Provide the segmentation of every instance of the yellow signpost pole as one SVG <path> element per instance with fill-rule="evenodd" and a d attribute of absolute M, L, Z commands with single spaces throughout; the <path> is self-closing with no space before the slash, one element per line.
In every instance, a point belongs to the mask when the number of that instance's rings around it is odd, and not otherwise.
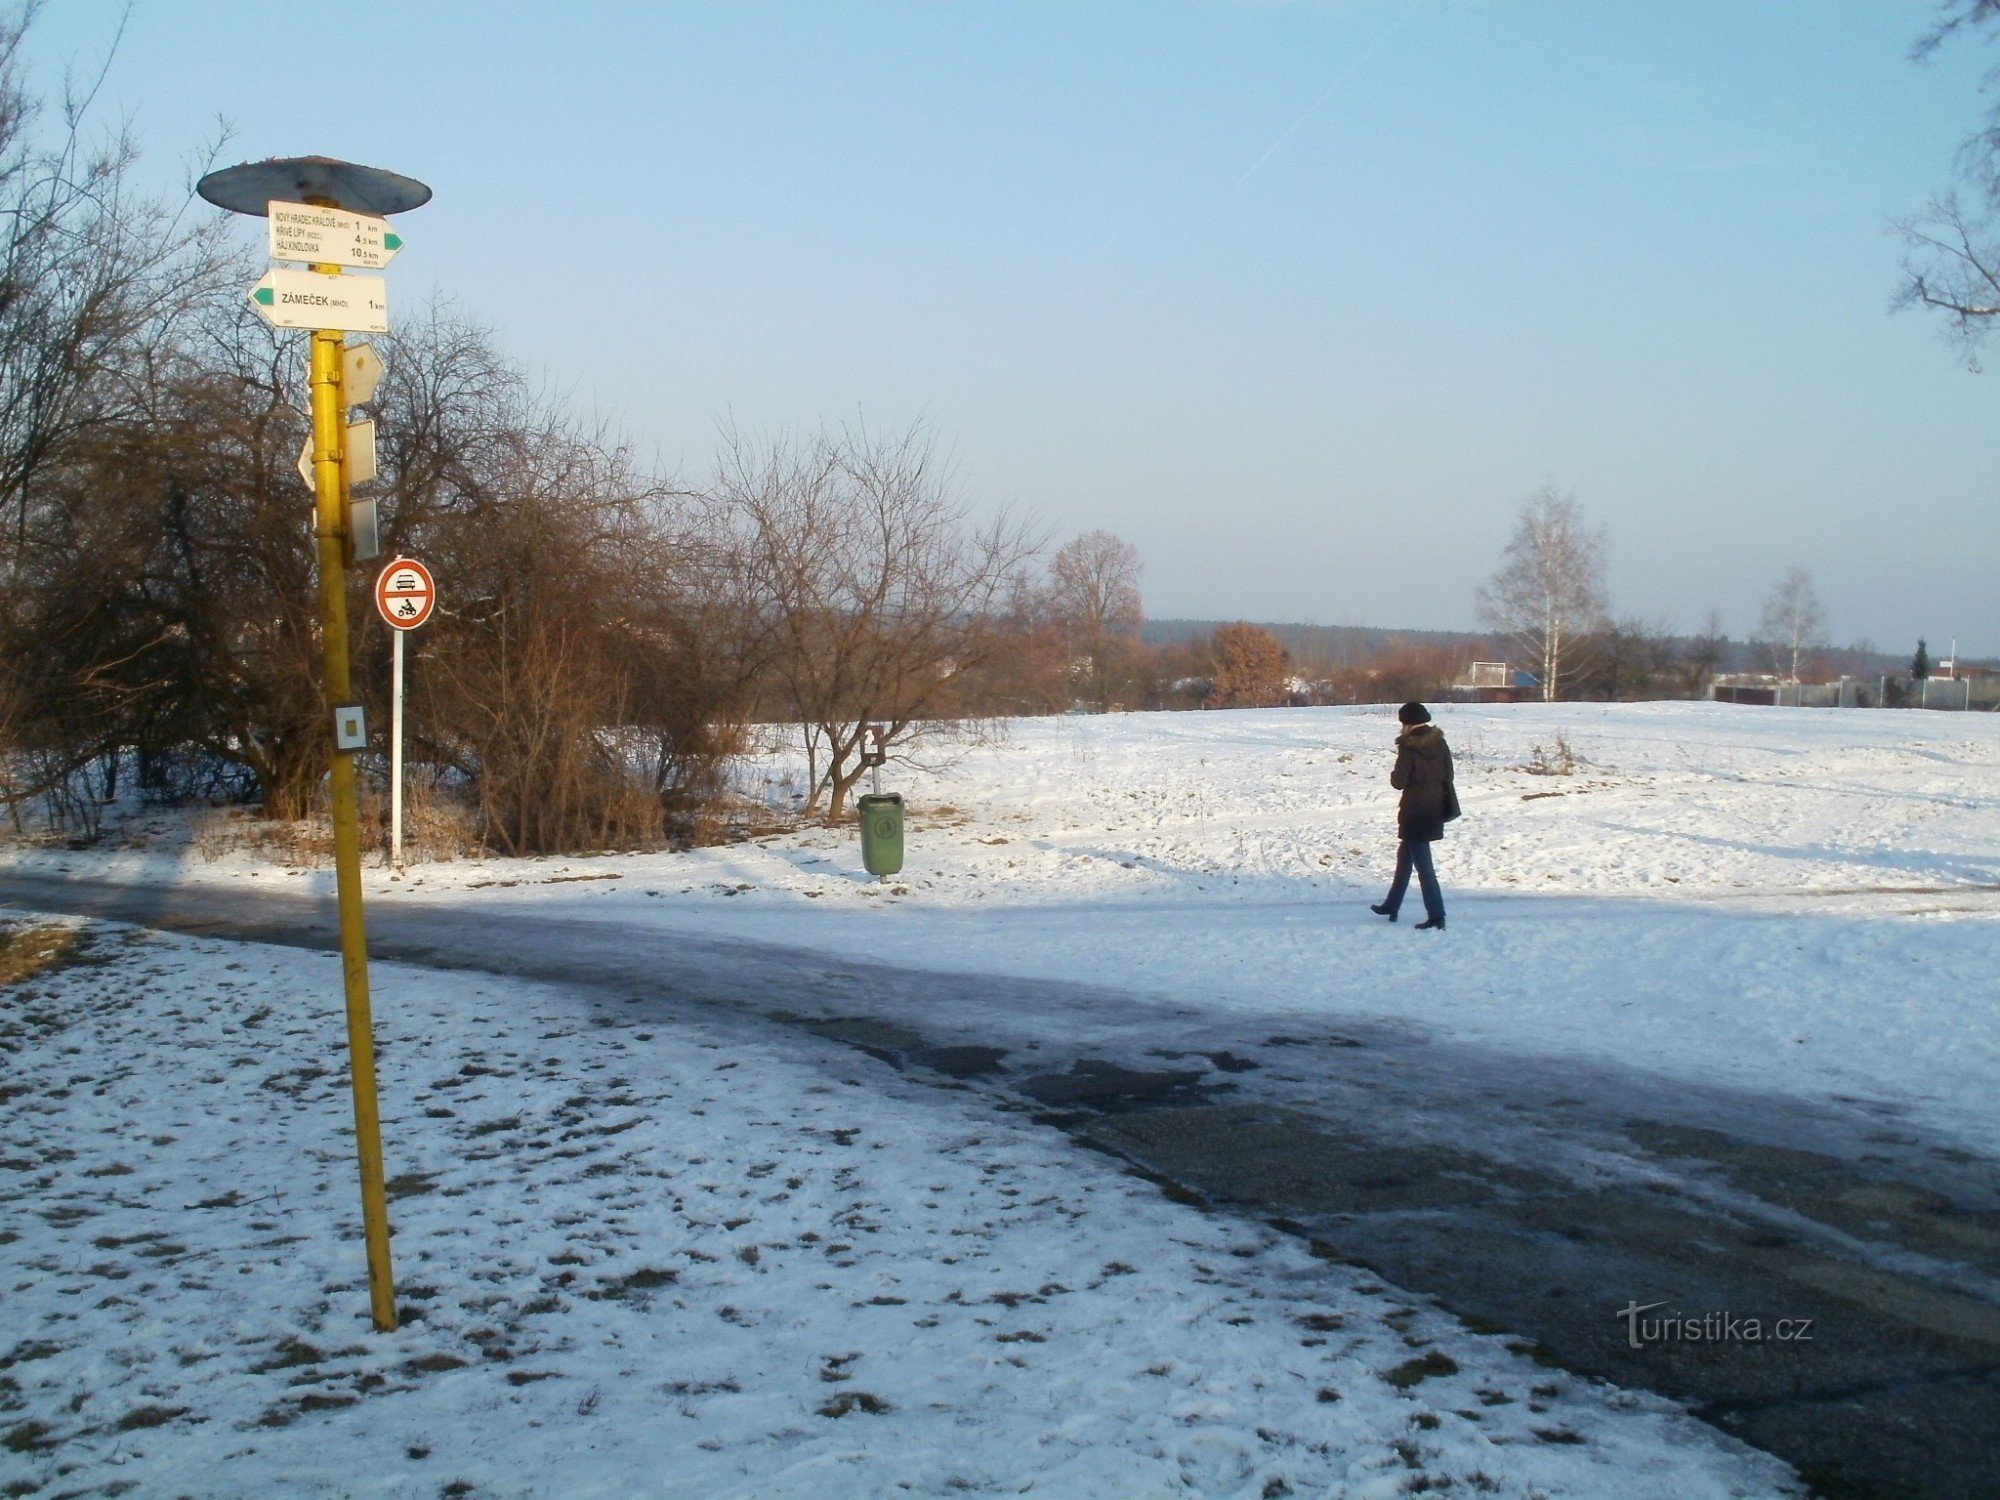
<path fill-rule="evenodd" d="M 267 218 L 272 259 L 308 263 L 309 272 L 271 269 L 248 296 L 273 327 L 310 329 L 311 484 L 314 491 L 325 686 L 334 745 L 330 784 L 348 1042 L 372 1317 L 378 1331 L 397 1328 L 362 902 L 359 813 L 354 752 L 366 746 L 365 725 L 352 702 L 346 591 L 350 526 L 345 331 L 387 332 L 387 291 L 380 278 L 357 277 L 336 283 L 346 265 L 380 269 L 403 245 L 380 217 L 418 207 L 431 199 L 430 187 L 403 175 L 319 155 L 251 161 L 207 173 L 195 186 L 201 197 L 228 211 Z"/>
<path fill-rule="evenodd" d="M 334 754 L 330 788 L 349 1050 L 372 1314 L 376 1329 L 389 1332 L 397 1327 L 379 1116 L 362 894 L 357 778 L 352 754 Z M 310 385 L 325 684 L 329 703 L 344 702 L 352 697 L 346 600 L 344 445 L 346 410 L 343 388 L 342 333 L 318 329 L 311 334 Z M 315 266 L 315 270 L 338 276 L 339 267 Z"/>

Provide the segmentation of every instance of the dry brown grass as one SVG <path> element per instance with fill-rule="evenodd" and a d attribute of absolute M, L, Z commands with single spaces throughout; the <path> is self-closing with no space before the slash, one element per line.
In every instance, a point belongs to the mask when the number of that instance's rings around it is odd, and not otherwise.
<path fill-rule="evenodd" d="M 208 863 L 238 851 L 251 852 L 289 868 L 323 867 L 333 863 L 334 845 L 330 814 L 323 797 L 306 818 L 292 821 L 267 820 L 246 809 L 216 809 L 203 813 L 195 823 L 191 841 L 196 852 Z M 405 787 L 403 826 L 404 864 L 447 862 L 483 854 L 475 811 L 464 802 L 418 779 Z M 387 795 L 370 786 L 362 791 L 359 810 L 364 858 L 387 857 L 390 834 Z"/>
<path fill-rule="evenodd" d="M 193 849 L 209 863 L 238 850 L 260 853 L 270 860 L 288 867 L 308 867 L 332 863 L 333 841 L 330 818 L 322 811 L 297 821 L 268 821 L 242 809 L 214 809 L 199 816 L 192 834 Z"/>
<path fill-rule="evenodd" d="M 0 927 L 0 987 L 25 982 L 62 961 L 76 944 L 77 934 L 74 929 L 51 926 Z"/>
<path fill-rule="evenodd" d="M 754 798 L 725 796 L 688 813 L 681 819 L 675 842 L 692 847 L 706 847 L 768 839 L 823 822 L 818 814 L 809 816 L 797 811 L 775 808 Z"/>
<path fill-rule="evenodd" d="M 440 863 L 475 857 L 484 852 L 473 808 L 420 778 L 405 783 L 403 813 L 403 863 Z M 372 797 L 364 805 L 364 823 L 373 830 L 374 841 L 386 850 L 390 841 L 386 798 L 378 806 Z"/>

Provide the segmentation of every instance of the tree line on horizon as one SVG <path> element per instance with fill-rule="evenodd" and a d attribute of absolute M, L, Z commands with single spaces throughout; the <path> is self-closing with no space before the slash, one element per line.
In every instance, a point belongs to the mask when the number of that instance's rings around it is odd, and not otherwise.
<path fill-rule="evenodd" d="M 1793 683 L 1819 683 L 1846 670 L 1874 674 L 1890 663 L 1868 641 L 1835 651 L 1828 633 L 1826 615 L 1810 569 L 1793 565 L 1768 589 L 1756 629 L 1739 651 L 1725 631 L 1720 611 L 1711 607 L 1699 631 L 1681 637 L 1668 622 L 1612 613 L 1605 576 L 1608 539 L 1603 529 L 1590 526 L 1578 499 L 1549 482 L 1523 502 L 1497 572 L 1475 593 L 1479 623 L 1518 654 L 1542 699 L 1699 696 L 1717 673 L 1731 669 L 1754 671 Z"/>

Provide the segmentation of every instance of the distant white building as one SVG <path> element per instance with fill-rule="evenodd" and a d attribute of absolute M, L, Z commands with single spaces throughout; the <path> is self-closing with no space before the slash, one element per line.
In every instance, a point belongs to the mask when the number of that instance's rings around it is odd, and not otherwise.
<path fill-rule="evenodd" d="M 1474 661 L 1460 680 L 1447 686 L 1447 694 L 1451 701 L 1466 702 L 1511 703 L 1535 695 L 1541 686 L 1539 680 L 1529 673 L 1512 669 L 1510 663 Z"/>

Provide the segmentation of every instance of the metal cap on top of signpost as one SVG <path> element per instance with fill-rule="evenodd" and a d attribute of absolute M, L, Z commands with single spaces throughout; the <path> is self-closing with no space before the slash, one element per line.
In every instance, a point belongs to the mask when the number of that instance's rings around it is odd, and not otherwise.
<path fill-rule="evenodd" d="M 244 163 L 208 173 L 197 183 L 196 191 L 206 201 L 234 212 L 264 218 L 272 201 L 303 203 L 377 216 L 403 212 L 425 205 L 433 195 L 428 185 L 397 173 L 321 156 L 305 156 Z"/>
<path fill-rule="evenodd" d="M 345 334 L 388 330 L 387 287 L 382 277 L 344 275 L 345 266 L 380 270 L 404 245 L 380 217 L 419 207 L 432 197 L 429 186 L 400 174 L 318 155 L 245 163 L 208 173 L 196 185 L 201 198 L 226 210 L 269 220 L 270 259 L 306 264 L 304 271 L 273 266 L 250 292 L 249 301 L 273 327 L 310 330 L 312 435 L 308 465 L 315 502 L 326 697 L 336 708 L 334 750 L 351 752 L 366 744 L 366 723 L 351 688 L 345 570 L 351 558 L 347 505 L 372 425 L 350 454 L 346 388 Z M 357 782 L 352 752 L 332 755 L 330 785 L 349 1048 L 372 1314 L 378 1331 L 397 1327 L 380 1132 L 361 887 Z"/>

